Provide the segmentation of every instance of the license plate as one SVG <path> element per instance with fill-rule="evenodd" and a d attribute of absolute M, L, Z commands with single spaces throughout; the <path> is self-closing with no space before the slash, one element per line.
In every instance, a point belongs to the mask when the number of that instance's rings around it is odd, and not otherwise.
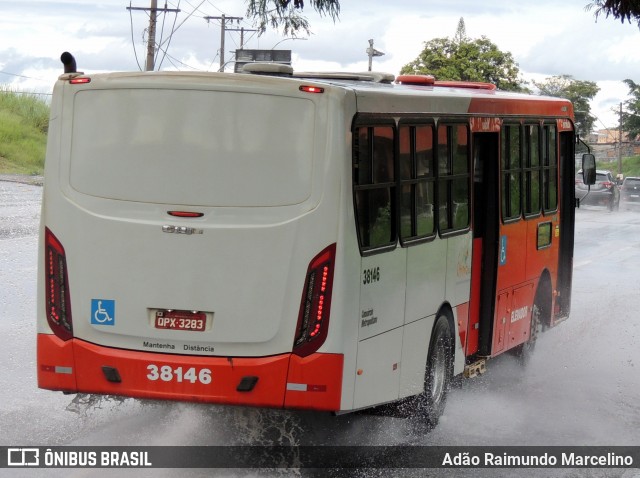
<path fill-rule="evenodd" d="M 630 196 L 630 197 L 635 198 L 636 198 L 640 197 L 640 195 L 633 194 L 631 195 Z"/>
<path fill-rule="evenodd" d="M 183 311 L 175 310 L 157 310 L 155 317 L 155 327 L 158 329 L 179 330 L 190 331 L 204 331 L 206 324 L 206 313 L 202 312 Z"/>

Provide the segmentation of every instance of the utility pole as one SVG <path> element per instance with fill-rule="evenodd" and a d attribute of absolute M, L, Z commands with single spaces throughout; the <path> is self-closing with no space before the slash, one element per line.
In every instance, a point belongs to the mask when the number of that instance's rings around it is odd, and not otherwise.
<path fill-rule="evenodd" d="M 155 37 L 157 17 L 157 0 L 151 0 L 150 16 L 149 23 L 148 41 L 147 48 L 147 54 L 145 66 L 145 71 L 154 71 L 155 67 L 154 61 L 155 55 Z"/>
<path fill-rule="evenodd" d="M 622 174 L 622 103 L 621 101 L 619 108 L 619 141 L 618 162 L 618 174 Z"/>
<path fill-rule="evenodd" d="M 227 28 L 227 31 L 241 31 L 240 50 L 244 49 L 244 33 L 247 32 L 255 32 L 259 30 L 253 29 L 246 29 L 243 27 L 239 28 L 241 29 L 235 28 Z"/>
<path fill-rule="evenodd" d="M 223 72 L 225 63 L 224 59 L 225 45 L 226 22 L 228 20 L 234 20 L 238 21 L 243 20 L 243 17 L 227 17 L 224 13 L 220 16 L 213 17 L 209 16 L 203 18 L 208 22 L 211 20 L 221 20 L 221 35 L 220 58 L 220 67 L 218 71 Z"/>
<path fill-rule="evenodd" d="M 157 0 L 151 0 L 150 8 L 135 7 L 129 6 L 126 10 L 136 10 L 149 11 L 149 21 L 147 51 L 145 66 L 145 71 L 153 71 L 155 68 L 155 61 L 156 41 L 155 39 L 156 35 L 157 11 L 166 12 L 171 12 L 180 13 L 179 9 L 168 9 L 166 2 L 164 8 L 157 8 Z"/>

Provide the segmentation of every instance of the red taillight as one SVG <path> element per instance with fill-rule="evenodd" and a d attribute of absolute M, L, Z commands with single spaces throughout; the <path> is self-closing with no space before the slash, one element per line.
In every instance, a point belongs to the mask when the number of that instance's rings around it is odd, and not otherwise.
<path fill-rule="evenodd" d="M 327 336 L 329 321 L 334 269 L 335 263 L 336 244 L 332 244 L 316 256 L 310 263 L 307 271 L 294 343 L 293 352 L 297 355 L 304 357 L 316 351 L 324 342 Z"/>
<path fill-rule="evenodd" d="M 606 181 L 601 183 L 605 188 L 610 189 L 612 188 L 613 184 L 612 182 Z"/>
<path fill-rule="evenodd" d="M 75 78 L 71 78 L 69 81 L 70 84 L 86 84 L 91 82 L 91 78 L 89 77 L 73 77 Z"/>
<path fill-rule="evenodd" d="M 324 88 L 320 87 L 305 85 L 303 85 L 299 87 L 299 91 L 310 93 L 322 93 L 324 92 Z"/>
<path fill-rule="evenodd" d="M 45 269 L 46 313 L 49 325 L 56 336 L 63 340 L 67 340 L 73 337 L 72 321 L 71 312 L 67 269 L 65 252 L 63 246 L 49 229 L 45 227 Z"/>

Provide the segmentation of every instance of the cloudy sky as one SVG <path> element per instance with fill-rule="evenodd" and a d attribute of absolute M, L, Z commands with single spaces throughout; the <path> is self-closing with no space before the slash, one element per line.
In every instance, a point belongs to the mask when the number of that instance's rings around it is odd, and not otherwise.
<path fill-rule="evenodd" d="M 640 31 L 637 25 L 621 24 L 618 20 L 601 18 L 596 22 L 592 12 L 585 11 L 587 0 L 342 0 L 340 19 L 335 24 L 329 19 L 319 17 L 308 5 L 304 12 L 311 23 L 312 33 L 307 39 L 286 39 L 277 32 L 268 32 L 261 37 L 249 32 L 245 33 L 245 48 L 274 48 L 293 49 L 293 67 L 298 70 L 366 70 L 368 39 L 375 39 L 374 47 L 386 54 L 374 59 L 374 69 L 397 74 L 402 66 L 415 59 L 423 47 L 423 43 L 434 38 L 453 37 L 460 18 L 464 18 L 468 38 L 486 36 L 502 50 L 511 52 L 526 80 L 542 80 L 553 75 L 568 74 L 579 80 L 596 81 L 602 90 L 592 103 L 592 111 L 600 119 L 596 127 L 614 126 L 618 123 L 612 109 L 627 98 L 628 89 L 622 80 L 629 78 L 640 83 Z M 59 58 L 62 51 L 70 51 L 76 57 L 79 69 L 88 72 L 139 70 L 138 63 L 144 67 L 145 49 L 144 40 L 149 19 L 145 11 L 128 11 L 129 0 L 0 0 L 0 85 L 8 84 L 14 89 L 47 93 L 62 70 Z M 205 16 L 246 17 L 246 2 L 242 0 L 167 0 L 167 7 L 182 10 L 177 16 L 172 13 L 158 17 L 158 39 L 162 31 L 163 49 L 157 61 L 163 69 L 174 69 L 216 71 L 219 66 L 220 26 L 218 21 L 206 22 Z M 232 60 L 231 50 L 240 47 L 240 32 L 227 32 L 225 60 Z M 150 7 L 150 0 L 131 0 L 132 7 Z M 252 21 L 245 19 L 232 27 L 254 28 Z M 174 21 L 177 28 L 170 37 Z M 158 0 L 159 7 L 166 0 Z"/>

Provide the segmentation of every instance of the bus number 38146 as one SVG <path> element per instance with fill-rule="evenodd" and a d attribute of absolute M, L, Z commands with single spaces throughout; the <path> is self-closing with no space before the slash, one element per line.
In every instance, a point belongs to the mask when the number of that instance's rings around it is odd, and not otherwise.
<path fill-rule="evenodd" d="M 192 367 L 184 371 L 182 367 L 178 367 L 174 368 L 168 365 L 160 366 L 153 364 L 149 364 L 147 367 L 148 372 L 147 377 L 150 381 L 154 381 L 161 380 L 167 382 L 174 381 L 181 383 L 184 381 L 188 381 L 192 384 L 198 382 L 208 386 L 212 381 L 211 370 L 204 368 L 196 372 L 196 368 Z"/>
<path fill-rule="evenodd" d="M 380 279 L 380 267 L 376 267 L 369 269 L 365 269 L 363 272 L 363 283 L 364 285 L 379 281 Z"/>

